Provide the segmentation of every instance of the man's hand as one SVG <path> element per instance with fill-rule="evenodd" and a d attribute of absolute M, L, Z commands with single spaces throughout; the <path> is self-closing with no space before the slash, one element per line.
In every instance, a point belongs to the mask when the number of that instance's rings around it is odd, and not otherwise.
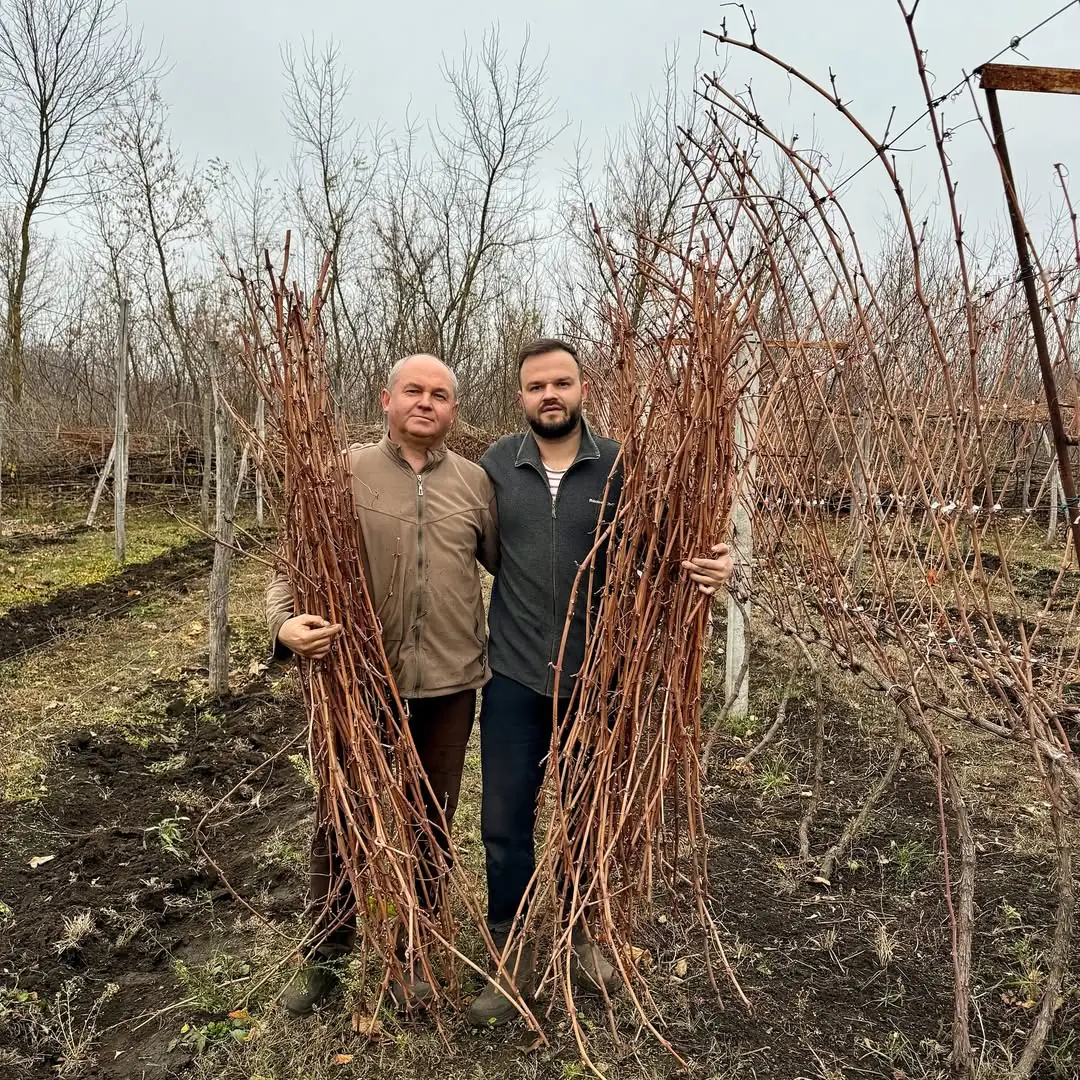
<path fill-rule="evenodd" d="M 733 568 L 733 562 L 728 545 L 719 543 L 711 548 L 713 557 L 700 556 L 681 563 L 682 568 L 688 571 L 691 579 L 697 584 L 699 590 L 706 595 L 712 595 L 720 588 L 727 584 L 731 577 Z"/>
<path fill-rule="evenodd" d="M 322 659 L 329 653 L 333 640 L 342 630 L 341 624 L 330 624 L 321 616 L 304 613 L 294 616 L 283 623 L 278 632 L 278 641 L 303 659 L 314 660 Z"/>

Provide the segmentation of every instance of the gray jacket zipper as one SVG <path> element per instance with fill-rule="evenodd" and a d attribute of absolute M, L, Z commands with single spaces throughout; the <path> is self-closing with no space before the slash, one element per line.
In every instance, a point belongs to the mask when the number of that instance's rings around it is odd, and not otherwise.
<path fill-rule="evenodd" d="M 554 668 L 557 658 L 557 642 L 559 635 L 556 573 L 557 551 L 557 500 L 572 464 L 565 472 L 556 492 L 552 497 L 551 530 L 551 572 L 552 594 L 552 624 L 553 630 L 551 644 L 549 650 L 549 684 L 553 695 L 555 691 L 555 673 Z M 546 475 L 544 478 L 550 490 L 550 481 Z"/>

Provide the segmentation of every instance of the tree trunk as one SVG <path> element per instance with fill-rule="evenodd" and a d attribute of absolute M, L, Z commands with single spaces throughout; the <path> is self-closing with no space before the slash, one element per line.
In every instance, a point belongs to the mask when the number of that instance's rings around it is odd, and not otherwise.
<path fill-rule="evenodd" d="M 0 397 L 0 512 L 2 512 L 3 500 L 4 466 L 4 438 L 6 431 L 6 406 L 2 397 Z"/>
<path fill-rule="evenodd" d="M 117 361 L 117 380 L 113 463 L 114 479 L 114 513 L 115 555 L 117 563 L 124 563 L 126 555 L 126 540 L 125 519 L 128 463 L 127 436 L 127 395 L 129 300 L 123 299 L 120 308 L 120 328 Z"/>
<path fill-rule="evenodd" d="M 216 489 L 215 549 L 209 587 L 209 693 L 214 698 L 223 697 L 229 693 L 229 589 L 231 571 L 234 518 L 233 464 L 235 452 L 231 417 L 225 407 L 217 377 L 212 375 L 213 419 Z"/>
<path fill-rule="evenodd" d="M 34 205 L 28 201 L 24 209 L 20 231 L 20 256 L 14 287 L 9 295 L 7 358 L 8 375 L 11 391 L 12 404 L 17 405 L 21 402 L 23 383 L 23 336 L 22 309 L 28 272 L 31 239 L 30 226 Z"/>
<path fill-rule="evenodd" d="M 210 508 L 210 497 L 215 435 L 214 428 L 216 409 L 214 392 L 211 388 L 205 393 L 202 403 L 202 465 L 200 503 L 200 522 L 204 531 L 209 531 L 211 523 Z"/>
<path fill-rule="evenodd" d="M 257 437 L 256 464 L 256 524 L 261 528 L 264 524 L 264 487 L 263 466 L 266 428 L 265 423 L 265 399 L 260 395 L 258 401 L 256 415 L 256 433 Z"/>

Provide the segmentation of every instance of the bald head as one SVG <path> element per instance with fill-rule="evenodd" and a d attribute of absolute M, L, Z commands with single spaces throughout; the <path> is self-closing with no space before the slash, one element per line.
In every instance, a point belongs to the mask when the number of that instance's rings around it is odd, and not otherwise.
<path fill-rule="evenodd" d="M 392 391 L 396 382 L 405 370 L 430 373 L 440 370 L 448 377 L 455 400 L 458 392 L 458 381 L 455 374 L 443 361 L 431 354 L 419 353 L 404 357 L 396 362 L 390 370 L 387 380 L 386 389 Z"/>
<path fill-rule="evenodd" d="M 390 438 L 399 447 L 423 450 L 441 444 L 457 416 L 457 381 L 452 371 L 439 359 L 428 354 L 417 354 L 400 359 L 392 368 L 381 396 Z"/>

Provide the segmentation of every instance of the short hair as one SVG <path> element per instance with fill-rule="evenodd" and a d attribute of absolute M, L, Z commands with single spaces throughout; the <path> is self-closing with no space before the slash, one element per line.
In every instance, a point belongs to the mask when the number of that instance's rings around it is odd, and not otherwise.
<path fill-rule="evenodd" d="M 386 389 L 391 391 L 403 367 L 409 360 L 422 356 L 437 360 L 447 371 L 449 375 L 452 389 L 455 399 L 458 397 L 459 389 L 457 376 L 452 369 L 441 360 L 431 354 L 418 353 L 409 355 L 401 358 L 392 366 L 387 376 Z"/>
<path fill-rule="evenodd" d="M 517 356 L 517 364 L 519 375 L 525 361 L 534 357 L 558 351 L 566 352 L 572 357 L 580 372 L 581 364 L 575 348 L 565 341 L 557 338 L 538 338 L 525 343 L 519 350 Z"/>

